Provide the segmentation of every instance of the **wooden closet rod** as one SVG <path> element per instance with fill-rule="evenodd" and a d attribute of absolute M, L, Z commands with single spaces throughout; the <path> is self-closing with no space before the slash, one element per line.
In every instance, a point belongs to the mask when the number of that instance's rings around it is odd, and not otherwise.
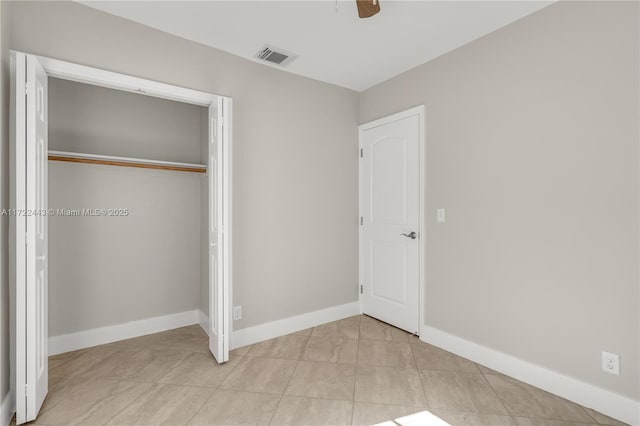
<path fill-rule="evenodd" d="M 57 161 L 79 163 L 104 165 L 126 167 L 142 168 L 162 170 L 181 171 L 187 172 L 206 173 L 207 169 L 206 165 L 191 163 L 184 163 L 133 158 L 79 153 L 58 151 L 49 151 L 48 158 L 51 161 Z"/>

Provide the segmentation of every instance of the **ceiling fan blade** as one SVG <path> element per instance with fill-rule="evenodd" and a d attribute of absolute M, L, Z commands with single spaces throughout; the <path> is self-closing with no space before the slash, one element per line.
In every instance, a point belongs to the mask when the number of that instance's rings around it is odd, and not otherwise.
<path fill-rule="evenodd" d="M 356 0 L 359 18 L 368 18 L 376 14 L 380 11 L 380 0 Z"/>

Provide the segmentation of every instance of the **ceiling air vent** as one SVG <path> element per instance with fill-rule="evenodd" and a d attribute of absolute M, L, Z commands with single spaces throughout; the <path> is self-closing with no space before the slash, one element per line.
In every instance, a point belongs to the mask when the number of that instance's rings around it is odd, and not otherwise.
<path fill-rule="evenodd" d="M 261 60 L 273 63 L 274 64 L 282 66 L 286 66 L 298 56 L 279 48 L 270 45 L 266 45 L 257 53 L 256 57 Z"/>

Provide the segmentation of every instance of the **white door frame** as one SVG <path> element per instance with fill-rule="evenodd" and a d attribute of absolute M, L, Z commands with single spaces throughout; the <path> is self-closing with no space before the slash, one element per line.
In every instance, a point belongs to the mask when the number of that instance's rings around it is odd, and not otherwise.
<path fill-rule="evenodd" d="M 232 133 L 231 129 L 232 117 L 232 98 L 136 77 L 41 56 L 34 55 L 48 76 L 124 91 L 207 107 L 221 107 L 224 112 L 222 129 L 220 141 L 223 147 L 223 154 L 221 172 L 222 181 L 219 187 L 222 197 L 222 212 L 218 216 L 218 224 L 223 236 L 216 243 L 219 248 L 218 264 L 223 290 L 223 308 L 225 315 L 223 328 L 224 332 L 224 351 L 228 360 L 230 327 L 232 279 L 232 253 L 231 249 L 232 233 L 231 221 L 232 213 Z M 25 261 L 20 257 L 16 258 L 16 244 L 24 243 L 24 231 L 21 221 L 13 221 L 11 233 L 13 237 L 10 241 L 10 266 L 13 274 L 21 274 L 20 270 L 15 270 L 16 264 Z M 24 107 L 24 101 L 20 99 L 13 102 L 11 110 L 12 149 L 15 144 L 16 136 L 21 136 L 23 129 L 15 129 L 15 109 Z M 12 354 L 15 349 L 15 334 L 21 320 L 17 318 L 18 324 L 12 321 L 11 328 Z M 14 176 L 12 186 L 12 207 L 15 207 L 15 179 L 23 179 L 19 176 Z M 11 370 L 15 369 L 20 360 L 12 359 Z M 15 395 L 15 381 L 11 385 L 11 392 Z M 25 85 L 21 78 L 14 83 Z M 22 52 L 11 51 L 13 56 Z M 12 380 L 15 380 L 15 373 L 11 372 Z M 22 290 L 13 287 L 13 292 Z M 11 159 L 15 162 L 14 152 Z M 15 305 L 11 309 L 15 313 Z M 13 86 L 10 91 L 16 91 Z M 207 125 L 212 126 L 211 122 Z"/>
<path fill-rule="evenodd" d="M 426 229 L 425 206 L 426 196 L 425 192 L 426 182 L 425 178 L 426 152 L 425 105 L 420 105 L 382 118 L 359 125 L 358 130 L 359 141 L 358 148 L 359 182 L 359 294 L 359 300 L 362 313 L 362 282 L 364 274 L 363 267 L 364 244 L 362 227 L 363 223 L 363 167 L 361 159 L 363 146 L 363 132 L 367 130 L 413 116 L 417 115 L 419 119 L 419 225 L 419 284 L 418 295 L 419 299 L 418 308 L 418 316 L 419 320 L 418 331 L 421 335 L 425 323 L 424 316 L 424 298 L 426 291 L 425 260 L 426 250 Z"/>
<path fill-rule="evenodd" d="M 223 316 L 223 362 L 228 360 L 230 345 L 231 304 L 233 287 L 232 272 L 232 252 L 231 248 L 232 236 L 232 160 L 232 99 L 226 96 L 209 93 L 132 76 L 45 57 L 35 55 L 48 76 L 88 84 L 196 105 L 223 111 L 223 117 L 215 122 L 209 122 L 208 127 L 220 141 L 222 156 L 218 170 L 219 189 L 223 198 L 219 200 L 222 205 L 218 213 L 218 227 L 221 231 L 215 242 L 210 237 L 209 248 L 214 244 L 218 251 L 217 262 L 218 280 L 222 284 Z M 210 314 L 207 332 L 210 332 L 213 319 Z M 212 299 L 210 293 L 210 313 Z"/>

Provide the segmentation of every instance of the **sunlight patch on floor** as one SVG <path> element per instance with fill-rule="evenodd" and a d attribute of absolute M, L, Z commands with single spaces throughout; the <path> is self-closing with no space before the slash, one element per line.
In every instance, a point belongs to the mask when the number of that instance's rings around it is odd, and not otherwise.
<path fill-rule="evenodd" d="M 375 426 L 445 426 L 450 426 L 450 424 L 428 411 L 423 411 L 406 416 L 376 424 Z"/>

